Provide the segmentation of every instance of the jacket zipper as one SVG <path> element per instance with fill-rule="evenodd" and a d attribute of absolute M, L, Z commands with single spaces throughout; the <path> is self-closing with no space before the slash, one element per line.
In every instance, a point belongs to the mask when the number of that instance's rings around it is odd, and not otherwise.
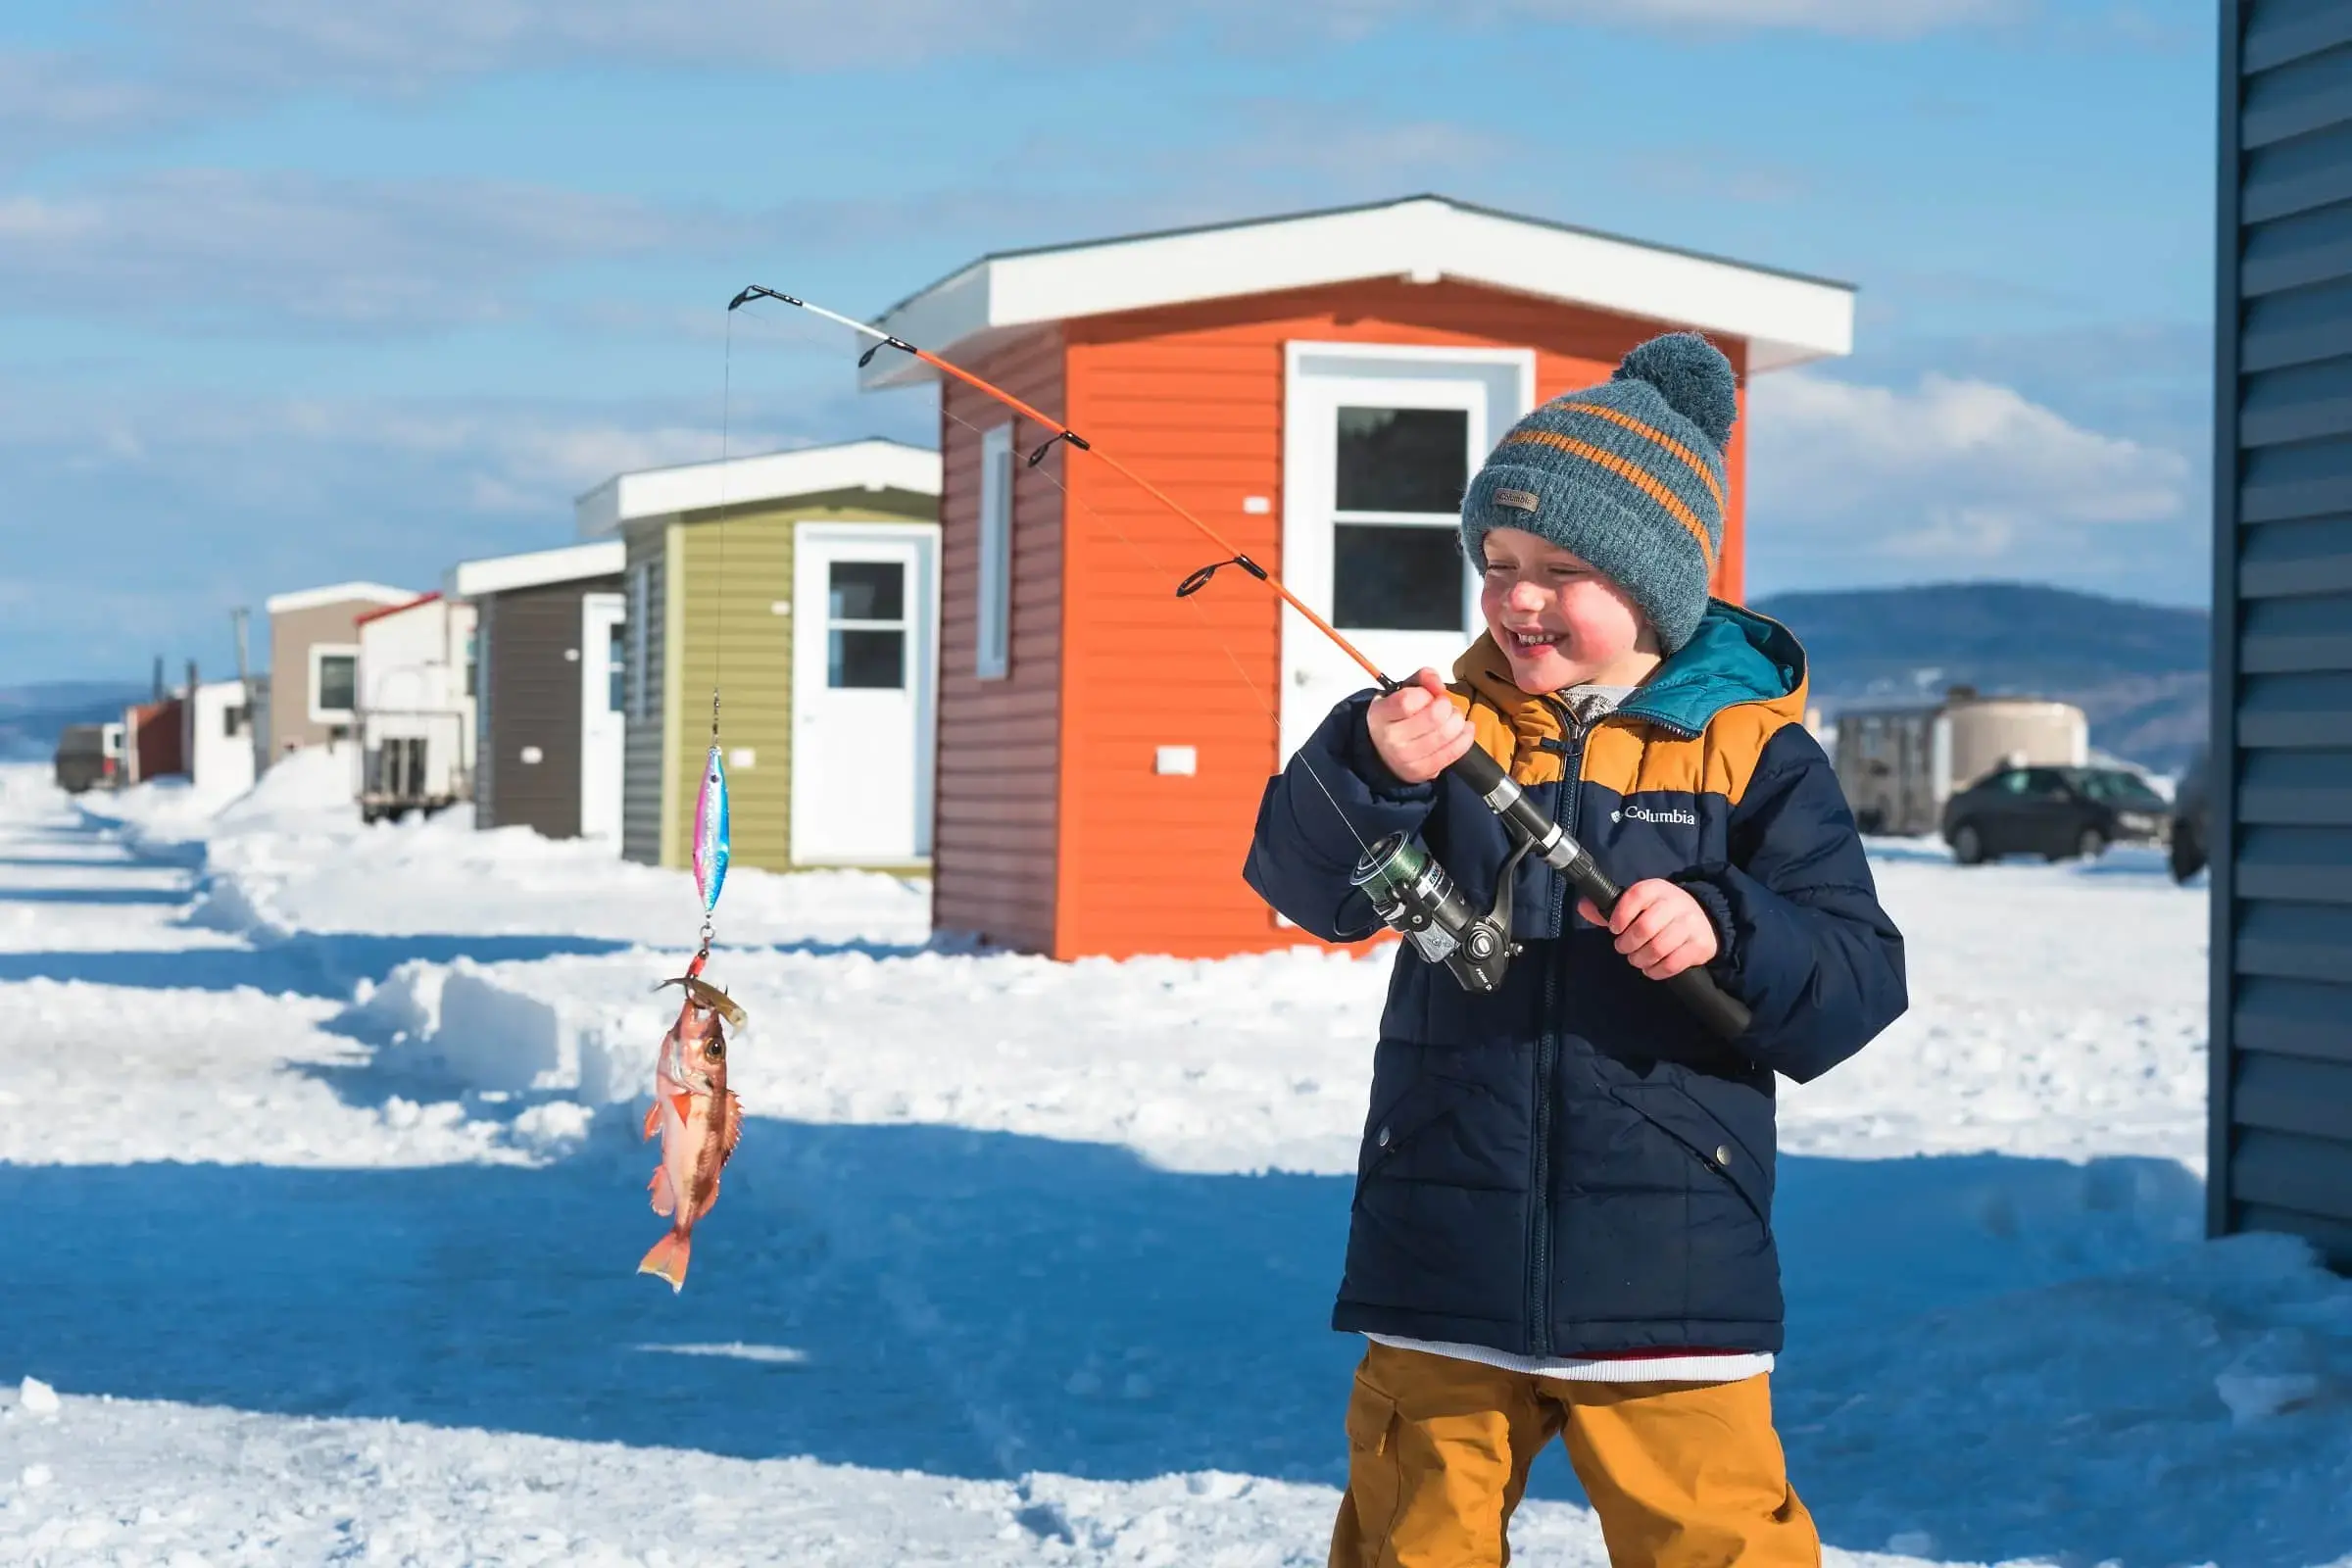
<path fill-rule="evenodd" d="M 1566 878 L 1556 871 L 1552 873 L 1555 955 L 1544 970 L 1543 1028 L 1539 1034 L 1533 1135 L 1535 1163 L 1528 1289 L 1531 1353 L 1540 1357 L 1552 1353 L 1550 1326 L 1554 1301 L 1550 1266 L 1549 1142 L 1559 1041 L 1554 1027 L 1559 984 L 1567 954 Z M 1577 724 L 1570 715 L 1566 730 L 1573 740 L 1563 753 L 1559 825 L 1573 837 L 1581 795 L 1582 755 L 1590 726 Z"/>

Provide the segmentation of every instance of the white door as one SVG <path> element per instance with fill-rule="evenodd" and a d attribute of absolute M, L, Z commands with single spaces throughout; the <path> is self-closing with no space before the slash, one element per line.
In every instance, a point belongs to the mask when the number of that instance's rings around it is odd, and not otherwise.
<path fill-rule="evenodd" d="M 580 819 L 582 837 L 608 844 L 617 853 L 621 835 L 626 695 L 625 598 L 615 592 L 583 595 L 579 668 L 581 681 Z"/>
<path fill-rule="evenodd" d="M 1461 559 L 1458 544 L 1459 506 L 1468 481 L 1500 435 L 1533 404 L 1533 351 L 1419 350 L 1399 346 L 1293 343 L 1288 349 L 1282 573 L 1289 587 L 1394 678 L 1402 681 L 1425 664 L 1449 677 L 1451 663 L 1478 633 L 1477 577 Z M 1294 610 L 1283 611 L 1281 750 L 1286 760 L 1339 701 L 1373 682 L 1356 664 Z"/>
<path fill-rule="evenodd" d="M 937 604 L 936 526 L 805 523 L 796 528 L 791 855 L 795 864 L 920 862 L 931 854 Z"/>

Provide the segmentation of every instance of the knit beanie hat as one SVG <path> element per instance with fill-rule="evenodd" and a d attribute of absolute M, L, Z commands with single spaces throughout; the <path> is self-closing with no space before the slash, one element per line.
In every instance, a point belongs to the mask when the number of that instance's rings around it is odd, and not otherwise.
<path fill-rule="evenodd" d="M 1736 377 L 1727 357 L 1696 333 L 1677 332 L 1647 340 L 1627 354 L 1608 382 L 1556 397 L 1513 425 L 1473 479 L 1462 503 L 1461 542 L 1469 561 L 1480 562 L 1483 535 L 1503 525 L 1530 531 L 1576 555 L 1627 590 L 1656 631 L 1663 652 L 1672 655 L 1691 639 L 1704 612 L 1724 527 L 1725 468 L 1722 451 L 1738 415 Z"/>

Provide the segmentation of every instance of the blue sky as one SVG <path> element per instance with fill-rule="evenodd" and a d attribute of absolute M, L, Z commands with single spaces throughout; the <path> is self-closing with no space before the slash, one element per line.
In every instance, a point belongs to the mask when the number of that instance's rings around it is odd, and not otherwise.
<path fill-rule="evenodd" d="M 2019 577 L 2181 603 L 2206 594 L 2214 24 L 2196 0 L 1169 0 L 1147 9 L 1053 0 L 715 0 L 694 7 L 601 0 L 381 0 L 365 8 L 277 0 L 129 0 L 73 8 L 0 1 L 0 682 L 144 672 L 153 653 L 226 671 L 229 607 L 346 576 L 430 588 L 453 560 L 565 542 L 572 496 L 619 468 L 717 456 L 724 300 L 756 278 L 868 315 L 985 251 L 1429 191 L 1859 284 L 1856 355 L 1759 380 L 1752 408 L 1751 590 Z M 936 439 L 928 393 L 858 394 L 840 341 L 763 322 L 736 342 L 733 450 L 873 433 Z"/>

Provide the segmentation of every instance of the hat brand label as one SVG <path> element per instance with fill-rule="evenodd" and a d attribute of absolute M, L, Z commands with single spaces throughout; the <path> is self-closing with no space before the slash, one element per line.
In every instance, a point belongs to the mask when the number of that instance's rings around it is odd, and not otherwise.
<path fill-rule="evenodd" d="M 1540 510 L 1540 498 L 1535 494 L 1522 490 L 1505 488 L 1494 491 L 1492 499 L 1495 505 L 1533 514 Z"/>

